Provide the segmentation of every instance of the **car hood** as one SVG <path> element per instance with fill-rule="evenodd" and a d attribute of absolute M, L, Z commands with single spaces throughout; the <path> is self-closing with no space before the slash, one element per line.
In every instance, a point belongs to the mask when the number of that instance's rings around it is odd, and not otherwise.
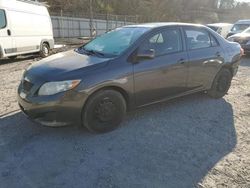
<path fill-rule="evenodd" d="M 250 38 L 250 33 L 240 33 L 236 34 L 231 36 L 231 37 L 236 38 Z"/>
<path fill-rule="evenodd" d="M 92 70 L 106 65 L 110 58 L 102 58 L 95 56 L 90 56 L 83 54 L 81 54 L 73 50 L 72 50 L 65 52 L 56 54 L 42 60 L 30 66 L 26 72 L 26 76 L 32 79 L 38 78 L 49 81 L 54 80 L 60 80 L 65 79 L 65 77 L 71 78 L 70 77 L 74 78 L 77 72 L 81 72 L 81 74 L 86 71 Z"/>

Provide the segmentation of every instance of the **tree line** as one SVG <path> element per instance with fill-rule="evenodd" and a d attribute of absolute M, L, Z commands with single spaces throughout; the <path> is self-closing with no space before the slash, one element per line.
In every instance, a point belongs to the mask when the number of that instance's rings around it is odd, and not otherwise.
<path fill-rule="evenodd" d="M 207 17 L 208 20 L 220 21 L 219 14 L 226 13 L 230 16 L 235 16 L 235 20 L 238 17 L 247 17 L 250 10 L 249 4 L 245 3 L 240 3 L 235 0 L 168 0 L 103 0 L 47 0 L 48 5 L 50 6 L 50 10 L 54 12 L 58 12 L 62 11 L 64 12 L 81 13 L 86 15 L 90 14 L 90 6 L 91 6 L 95 14 L 105 14 L 124 15 L 139 16 L 142 20 L 139 21 L 194 21 L 191 19 L 195 19 L 195 16 L 199 17 L 198 23 L 202 16 Z M 199 12 L 206 11 L 208 12 L 206 14 L 194 15 Z"/>

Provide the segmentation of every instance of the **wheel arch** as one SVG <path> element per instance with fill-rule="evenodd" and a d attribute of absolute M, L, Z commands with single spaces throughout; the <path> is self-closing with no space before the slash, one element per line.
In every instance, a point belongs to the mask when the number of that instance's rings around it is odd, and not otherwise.
<path fill-rule="evenodd" d="M 42 46 L 44 43 L 48 45 L 50 49 L 53 49 L 54 47 L 54 40 L 52 39 L 43 39 L 42 41 L 41 39 L 40 48 L 41 50 L 42 48 Z"/>
<path fill-rule="evenodd" d="M 129 106 L 130 102 L 130 97 L 127 91 L 121 87 L 117 86 L 113 86 L 115 85 L 111 86 L 104 86 L 95 90 L 90 93 L 84 105 L 83 110 L 86 105 L 89 99 L 95 94 L 101 91 L 108 90 L 113 90 L 119 92 L 123 97 L 126 103 L 127 108 L 129 108 L 130 104 Z"/>
<path fill-rule="evenodd" d="M 51 48 L 50 45 L 50 44 L 47 40 L 42 40 L 40 46 L 40 51 L 42 49 L 42 45 L 45 44 L 46 44 L 50 47 L 48 48 Z"/>
<path fill-rule="evenodd" d="M 0 46 L 0 57 L 1 59 L 4 55 L 3 49 L 1 45 Z"/>
<path fill-rule="evenodd" d="M 234 74 L 233 64 L 232 66 L 232 64 L 224 64 L 221 68 L 220 70 L 224 69 L 228 69 L 231 73 L 233 77 Z"/>
<path fill-rule="evenodd" d="M 226 64 L 223 64 L 220 68 L 219 70 L 218 68 L 218 70 L 211 80 L 208 84 L 206 88 L 206 90 L 209 90 L 212 86 L 216 77 L 220 72 L 222 69 L 228 69 L 231 73 L 233 77 L 234 73 L 233 75 L 234 72 L 232 64 L 228 64 L 230 63 Z"/>

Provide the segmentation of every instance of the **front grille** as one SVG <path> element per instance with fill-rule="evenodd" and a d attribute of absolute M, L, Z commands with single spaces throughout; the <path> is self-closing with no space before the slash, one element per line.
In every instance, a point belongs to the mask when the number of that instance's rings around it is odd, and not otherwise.
<path fill-rule="evenodd" d="M 33 86 L 34 85 L 30 82 L 26 80 L 23 80 L 22 83 L 22 88 L 24 92 L 30 92 Z"/>

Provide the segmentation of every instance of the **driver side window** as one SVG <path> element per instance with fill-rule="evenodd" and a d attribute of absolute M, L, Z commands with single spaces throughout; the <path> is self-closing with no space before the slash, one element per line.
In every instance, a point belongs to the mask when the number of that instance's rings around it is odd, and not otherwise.
<path fill-rule="evenodd" d="M 144 42 L 140 48 L 139 51 L 142 52 L 150 50 L 155 50 L 155 55 L 158 56 L 174 53 L 182 51 L 182 44 L 181 33 L 179 29 L 174 29 L 170 28 L 172 29 L 166 29 L 157 33 L 154 34 L 145 41 Z"/>
<path fill-rule="evenodd" d="M 6 22 L 6 18 L 5 11 L 0 9 L 0 29 L 5 28 L 7 24 Z"/>

